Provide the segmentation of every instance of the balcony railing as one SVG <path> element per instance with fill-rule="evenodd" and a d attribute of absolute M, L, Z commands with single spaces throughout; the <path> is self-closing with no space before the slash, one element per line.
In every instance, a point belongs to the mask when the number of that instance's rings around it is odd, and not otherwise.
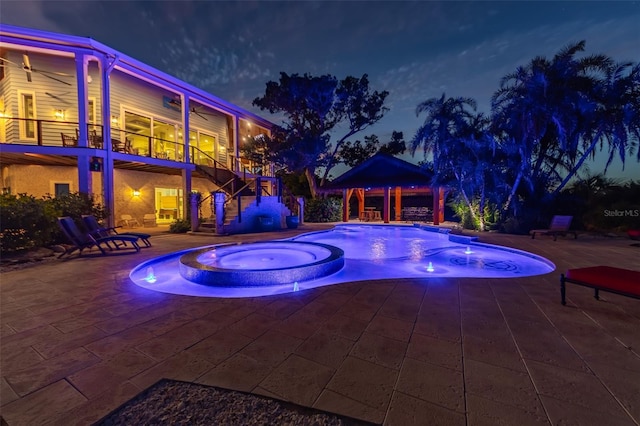
<path fill-rule="evenodd" d="M 43 146 L 76 147 L 86 147 L 96 149 L 106 149 L 103 134 L 103 125 L 87 124 L 87 145 L 79 142 L 79 123 L 55 120 L 32 119 L 0 117 L 0 124 L 4 129 L 0 143 Z M 180 162 L 184 162 L 184 144 L 173 140 L 169 140 L 116 128 L 111 128 L 111 148 L 114 152 Z M 220 167 L 220 162 L 214 159 L 213 155 L 194 147 L 190 147 L 190 163 L 204 165 Z"/>

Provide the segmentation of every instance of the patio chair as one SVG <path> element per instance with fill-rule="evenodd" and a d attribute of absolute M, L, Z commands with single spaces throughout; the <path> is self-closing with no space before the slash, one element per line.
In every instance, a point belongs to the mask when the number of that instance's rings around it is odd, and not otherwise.
<path fill-rule="evenodd" d="M 61 132 L 61 136 L 63 148 L 64 147 L 78 146 L 78 139 L 66 134 Z"/>
<path fill-rule="evenodd" d="M 143 218 L 143 226 L 151 226 L 153 227 L 157 226 L 156 217 L 156 215 L 152 213 L 150 214 L 145 214 Z"/>
<path fill-rule="evenodd" d="M 553 240 L 556 241 L 558 235 L 563 236 L 569 234 L 573 234 L 575 239 L 577 236 L 577 232 L 569 230 L 572 220 L 573 216 L 565 216 L 557 215 L 552 218 L 551 224 L 548 229 L 539 229 L 531 230 L 530 234 L 534 240 L 536 235 L 536 234 L 553 236 Z"/>
<path fill-rule="evenodd" d="M 111 251 L 115 249 L 118 250 L 129 251 L 130 248 L 137 252 L 141 249 L 137 243 L 138 238 L 131 236 L 121 236 L 119 235 L 107 237 L 96 237 L 89 233 L 82 232 L 71 217 L 58 217 L 58 224 L 64 234 L 72 245 L 64 250 L 58 257 L 59 258 L 67 254 L 71 254 L 78 249 L 80 257 L 84 249 L 91 249 L 96 246 L 100 251 L 103 256 L 109 253 L 104 249 Z M 128 242 L 132 247 L 125 247 Z"/>
<path fill-rule="evenodd" d="M 103 238 L 117 235 L 120 236 L 132 236 L 137 238 L 143 242 L 145 247 L 150 247 L 151 244 L 149 240 L 150 234 L 134 232 L 126 232 L 120 233 L 115 229 L 119 227 L 102 227 L 98 222 L 94 215 L 82 215 L 83 222 L 88 231 L 95 237 L 96 236 Z"/>
<path fill-rule="evenodd" d="M 127 214 L 122 214 L 120 220 L 121 218 L 120 223 L 122 226 L 129 227 L 139 227 L 140 225 L 137 219 L 133 218 L 131 215 Z"/>

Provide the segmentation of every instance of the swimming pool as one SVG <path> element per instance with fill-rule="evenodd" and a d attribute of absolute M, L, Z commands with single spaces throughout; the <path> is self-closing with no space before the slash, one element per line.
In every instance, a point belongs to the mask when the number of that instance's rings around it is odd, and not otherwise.
<path fill-rule="evenodd" d="M 512 278 L 544 274 L 554 271 L 555 266 L 545 258 L 523 251 L 505 247 L 480 243 L 475 238 L 453 235 L 436 227 L 391 225 L 359 225 L 343 224 L 330 230 L 303 234 L 290 239 L 246 244 L 225 244 L 201 247 L 173 253 L 144 262 L 131 271 L 130 279 L 139 286 L 159 292 L 207 297 L 252 297 L 286 293 L 322 286 L 347 282 L 379 279 L 453 277 Z"/>

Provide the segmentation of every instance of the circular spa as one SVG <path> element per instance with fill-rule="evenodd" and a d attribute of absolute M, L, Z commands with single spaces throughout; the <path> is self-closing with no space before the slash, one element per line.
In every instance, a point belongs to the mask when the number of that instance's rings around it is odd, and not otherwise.
<path fill-rule="evenodd" d="M 291 239 L 242 244 L 223 244 L 196 248 L 168 254 L 142 263 L 131 271 L 130 278 L 136 285 L 159 292 L 206 297 L 255 297 L 299 291 L 316 287 L 356 281 L 387 279 L 421 279 L 427 284 L 435 279 L 454 277 L 493 278 L 514 278 L 545 274 L 553 271 L 555 267 L 550 261 L 534 254 L 506 247 L 479 243 L 476 238 L 454 235 L 435 227 L 398 225 L 356 225 L 346 224 L 337 226 L 330 230 L 303 234 Z"/>
<path fill-rule="evenodd" d="M 182 255 L 179 260 L 179 272 L 182 277 L 194 283 L 222 287 L 247 287 L 279 285 L 322 278 L 339 271 L 344 265 L 343 251 L 339 248 L 320 243 L 285 241 L 275 241 L 230 245 L 201 249 Z"/>

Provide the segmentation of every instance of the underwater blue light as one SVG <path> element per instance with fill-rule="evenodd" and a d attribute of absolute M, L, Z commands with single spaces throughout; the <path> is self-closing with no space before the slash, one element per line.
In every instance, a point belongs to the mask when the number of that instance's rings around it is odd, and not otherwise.
<path fill-rule="evenodd" d="M 429 280 L 433 277 L 516 278 L 543 274 L 555 271 L 555 266 L 545 258 L 517 249 L 479 243 L 475 238 L 451 235 L 437 227 L 406 225 L 349 225 L 337 225 L 331 230 L 304 234 L 285 240 L 244 244 L 225 244 L 201 247 L 168 254 L 142 263 L 131 271 L 130 278 L 136 285 L 159 292 L 206 297 L 254 297 L 302 291 L 317 287 L 355 281 L 387 279 L 420 279 Z M 321 260 L 327 257 L 326 250 L 344 256 L 331 258 L 330 262 L 323 264 Z M 222 275 L 211 274 L 214 270 Z"/>

